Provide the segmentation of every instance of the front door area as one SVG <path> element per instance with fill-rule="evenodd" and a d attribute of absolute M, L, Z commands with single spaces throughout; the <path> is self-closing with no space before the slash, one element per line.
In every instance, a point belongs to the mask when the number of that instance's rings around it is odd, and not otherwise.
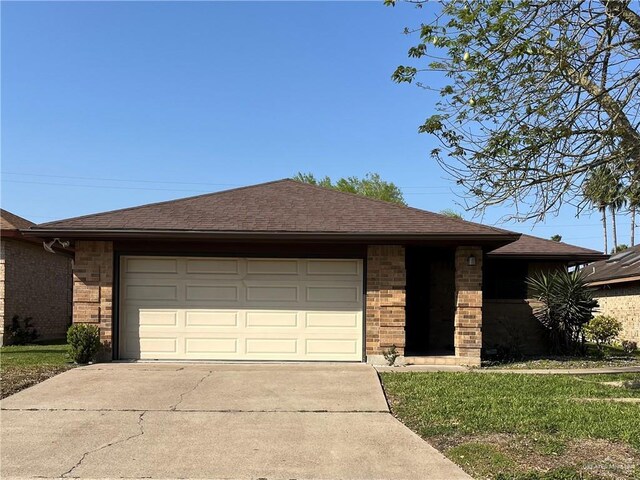
<path fill-rule="evenodd" d="M 454 355 L 455 279 L 454 250 L 443 248 L 416 246 L 406 248 L 406 320 L 405 333 L 406 337 L 405 356 L 431 356 Z"/>

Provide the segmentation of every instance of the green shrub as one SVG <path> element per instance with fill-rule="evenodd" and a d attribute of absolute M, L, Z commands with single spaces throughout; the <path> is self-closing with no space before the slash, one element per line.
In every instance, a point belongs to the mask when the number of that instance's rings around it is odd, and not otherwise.
<path fill-rule="evenodd" d="M 19 316 L 15 315 L 12 319 L 12 322 L 9 328 L 9 338 L 8 343 L 14 345 L 24 345 L 32 343 L 37 339 L 39 335 L 31 323 L 32 319 L 30 316 L 21 321 Z"/>
<path fill-rule="evenodd" d="M 530 288 L 534 298 L 539 301 L 541 305 L 534 307 L 534 316 L 549 332 L 553 352 L 563 354 L 583 352 L 583 328 L 593 317 L 592 311 L 599 305 L 592 295 L 592 289 L 587 286 L 583 272 L 576 270 L 571 272 L 563 270 L 558 272 L 542 273 L 527 278 L 527 283 Z"/>
<path fill-rule="evenodd" d="M 637 349 L 637 342 L 628 340 L 624 340 L 621 342 L 621 346 L 624 352 L 628 354 L 633 354 Z"/>
<path fill-rule="evenodd" d="M 74 324 L 67 330 L 67 341 L 69 345 L 69 354 L 73 362 L 81 364 L 89 363 L 95 359 L 101 347 L 99 329 L 96 325 Z"/>
<path fill-rule="evenodd" d="M 602 352 L 603 346 L 612 342 L 622 330 L 622 326 L 620 322 L 612 316 L 602 315 L 598 315 L 588 322 L 584 328 L 587 339 L 596 343 L 599 351 Z"/>
<path fill-rule="evenodd" d="M 383 353 L 384 357 L 388 363 L 389 366 L 394 366 L 396 361 L 396 360 L 400 355 L 395 344 L 383 351 Z"/>

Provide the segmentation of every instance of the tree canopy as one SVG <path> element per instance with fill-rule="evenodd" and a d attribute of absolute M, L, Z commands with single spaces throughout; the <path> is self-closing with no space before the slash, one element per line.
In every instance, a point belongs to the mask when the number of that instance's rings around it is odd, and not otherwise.
<path fill-rule="evenodd" d="M 456 211 L 448 208 L 440 211 L 440 214 L 453 218 L 462 219 L 464 219 L 463 215 L 459 212 Z"/>
<path fill-rule="evenodd" d="M 426 89 L 435 90 L 441 95 L 436 112 L 428 117 L 418 130 L 437 136 L 441 144 L 431 154 L 464 190 L 470 208 L 482 209 L 499 204 L 512 206 L 514 219 L 541 219 L 567 202 L 581 208 L 584 204 L 582 184 L 589 171 L 606 164 L 629 187 L 640 171 L 640 17 L 631 0 L 443 0 L 435 19 L 405 31 L 418 36 L 418 42 L 407 51 L 414 64 L 398 66 L 392 77 L 397 82 L 413 82 Z M 443 72 L 446 85 L 440 86 L 430 72 Z M 420 7 L 427 1 L 408 0 Z M 394 5 L 396 0 L 386 0 L 387 4 Z"/>
<path fill-rule="evenodd" d="M 316 178 L 314 174 L 298 172 L 293 178 L 294 180 L 346 192 L 399 204 L 406 205 L 402 192 L 394 183 L 385 181 L 376 173 L 368 173 L 362 178 L 354 176 L 339 179 L 333 183 L 330 177 Z"/>

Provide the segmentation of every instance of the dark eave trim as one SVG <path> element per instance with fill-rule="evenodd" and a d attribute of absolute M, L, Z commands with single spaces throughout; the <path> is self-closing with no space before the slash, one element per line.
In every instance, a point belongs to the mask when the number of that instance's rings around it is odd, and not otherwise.
<path fill-rule="evenodd" d="M 478 242 L 482 244 L 511 243 L 519 238 L 521 234 L 487 234 L 417 233 L 374 233 L 314 232 L 247 232 L 231 231 L 217 232 L 213 231 L 177 230 L 143 230 L 129 229 L 125 230 L 101 229 L 86 230 L 30 228 L 22 231 L 25 236 L 55 237 L 71 239 L 124 239 L 128 238 L 151 239 L 173 239 L 258 240 L 322 240 L 353 241 L 409 241 L 432 240 Z"/>
<path fill-rule="evenodd" d="M 486 255 L 493 259 L 512 259 L 535 260 L 549 260 L 590 262 L 597 261 L 609 258 L 609 255 L 594 253 L 595 254 L 583 253 L 577 253 L 573 254 L 567 253 L 558 254 L 546 253 L 514 253 L 510 254 L 504 253 L 496 253 L 490 252 Z"/>
<path fill-rule="evenodd" d="M 597 280 L 587 283 L 588 286 L 604 286 L 614 284 L 635 282 L 640 281 L 640 275 L 632 275 L 632 276 L 612 278 L 607 279 L 603 280 Z"/>
<path fill-rule="evenodd" d="M 21 231 L 13 229 L 2 229 L 0 232 L 1 237 L 18 241 L 23 242 L 34 245 L 42 245 L 43 239 L 42 237 L 31 235 L 24 235 L 25 230 Z M 74 252 L 73 248 L 63 248 L 56 245 L 52 247 L 57 253 L 62 254 L 71 258 L 74 258 Z"/>

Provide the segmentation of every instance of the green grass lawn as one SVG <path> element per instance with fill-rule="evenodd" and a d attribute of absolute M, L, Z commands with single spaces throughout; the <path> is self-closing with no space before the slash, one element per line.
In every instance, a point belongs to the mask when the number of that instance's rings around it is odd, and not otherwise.
<path fill-rule="evenodd" d="M 381 373 L 386 393 L 395 415 L 409 427 L 442 450 L 447 456 L 478 478 L 527 479 L 551 479 L 640 478 L 640 403 L 626 403 L 607 400 L 613 398 L 640 399 L 640 389 L 609 385 L 601 382 L 624 382 L 640 378 L 639 374 L 630 374 L 599 376 L 534 375 L 471 373 L 397 373 Z"/>
<path fill-rule="evenodd" d="M 8 346 L 0 348 L 0 374 L 2 378 L 1 382 L 0 399 L 10 395 L 73 367 L 68 358 L 68 347 L 66 343 L 58 342 L 57 343 L 37 344 L 22 346 Z"/>

